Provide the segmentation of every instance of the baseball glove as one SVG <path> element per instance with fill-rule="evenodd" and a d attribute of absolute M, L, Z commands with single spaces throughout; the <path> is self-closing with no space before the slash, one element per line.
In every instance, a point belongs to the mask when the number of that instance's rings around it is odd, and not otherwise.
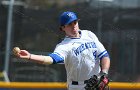
<path fill-rule="evenodd" d="M 109 85 L 108 87 L 109 80 L 108 75 L 104 73 L 100 72 L 102 73 L 99 73 L 99 75 L 94 75 L 88 80 L 87 81 L 85 88 L 85 90 L 109 90 Z"/>

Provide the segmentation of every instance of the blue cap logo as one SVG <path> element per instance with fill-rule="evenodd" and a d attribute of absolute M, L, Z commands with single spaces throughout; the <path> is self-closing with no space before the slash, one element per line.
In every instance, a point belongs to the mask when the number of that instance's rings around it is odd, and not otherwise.
<path fill-rule="evenodd" d="M 78 19 L 75 13 L 73 12 L 68 11 L 63 13 L 62 13 L 60 17 L 60 22 L 61 26 L 66 25 L 72 22 L 73 22 L 73 21 Z"/>

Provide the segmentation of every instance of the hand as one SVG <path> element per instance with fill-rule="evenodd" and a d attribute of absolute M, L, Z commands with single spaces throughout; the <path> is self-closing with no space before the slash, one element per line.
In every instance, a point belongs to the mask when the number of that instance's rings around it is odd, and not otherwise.
<path fill-rule="evenodd" d="M 19 48 L 15 47 L 13 50 L 13 54 L 18 57 L 21 58 L 25 59 L 29 59 L 31 54 L 27 51 L 25 50 L 20 50 Z"/>
<path fill-rule="evenodd" d="M 103 76 L 104 76 L 108 77 L 108 73 L 106 73 L 102 71 L 101 70 L 99 74 L 97 74 L 98 79 L 99 79 Z"/>
<path fill-rule="evenodd" d="M 30 55 L 31 55 L 28 51 L 24 50 L 21 50 L 19 54 L 19 57 L 25 59 L 30 59 Z"/>
<path fill-rule="evenodd" d="M 109 81 L 108 75 L 105 73 L 101 71 L 97 76 L 99 80 L 99 83 L 97 87 L 99 90 L 104 90 L 107 85 L 108 85 Z"/>

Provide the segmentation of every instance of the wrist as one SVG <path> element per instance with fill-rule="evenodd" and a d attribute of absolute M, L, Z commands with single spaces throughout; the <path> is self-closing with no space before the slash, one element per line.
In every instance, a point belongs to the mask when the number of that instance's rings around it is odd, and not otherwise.
<path fill-rule="evenodd" d="M 108 73 L 108 69 L 104 69 L 100 71 L 102 72 L 101 73 L 109 74 Z"/>
<path fill-rule="evenodd" d="M 28 60 L 32 59 L 31 58 L 31 55 L 30 53 Z"/>

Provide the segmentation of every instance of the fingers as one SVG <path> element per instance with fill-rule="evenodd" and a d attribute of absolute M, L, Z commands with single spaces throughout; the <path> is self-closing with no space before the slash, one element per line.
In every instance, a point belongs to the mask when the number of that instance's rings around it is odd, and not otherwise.
<path fill-rule="evenodd" d="M 30 53 L 29 52 L 25 50 L 21 50 L 19 54 L 22 56 L 28 56 Z"/>
<path fill-rule="evenodd" d="M 27 59 L 28 59 L 30 54 L 28 51 L 24 50 L 20 50 L 20 48 L 18 47 L 14 47 L 13 50 L 13 54 L 18 57 L 20 58 Z"/>

